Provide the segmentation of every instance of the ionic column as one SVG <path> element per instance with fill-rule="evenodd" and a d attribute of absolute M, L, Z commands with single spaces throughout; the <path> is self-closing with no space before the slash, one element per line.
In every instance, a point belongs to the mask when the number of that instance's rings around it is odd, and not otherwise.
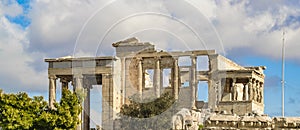
<path fill-rule="evenodd" d="M 161 77 L 160 62 L 160 57 L 156 57 L 155 59 L 155 63 L 154 76 L 154 82 L 155 94 L 157 98 L 160 97 L 160 93 L 161 81 Z"/>
<path fill-rule="evenodd" d="M 179 70 L 178 61 L 178 57 L 175 57 L 174 60 L 174 68 L 172 74 L 173 72 L 173 79 L 174 77 L 173 82 L 173 94 L 176 101 L 178 99 L 179 89 Z"/>
<path fill-rule="evenodd" d="M 66 79 L 62 78 L 60 79 L 61 85 L 62 90 L 61 91 L 63 96 L 63 91 L 67 90 L 68 88 L 68 81 Z"/>
<path fill-rule="evenodd" d="M 196 79 L 196 63 L 197 57 L 195 56 L 191 56 L 191 64 L 192 62 L 191 69 L 191 77 L 190 75 L 191 79 L 190 81 L 191 93 L 191 108 L 194 109 L 196 108 L 195 104 L 196 98 L 196 86 L 197 88 Z"/>
<path fill-rule="evenodd" d="M 216 102 L 215 102 L 216 100 L 216 96 L 215 87 L 214 83 L 215 85 L 214 79 L 210 78 L 209 78 L 207 82 L 208 82 L 208 108 L 213 109 L 213 111 L 216 107 Z"/>
<path fill-rule="evenodd" d="M 49 103 L 50 109 L 54 109 L 54 105 L 56 98 L 56 76 L 54 75 L 49 75 L 48 79 L 49 77 Z"/>
<path fill-rule="evenodd" d="M 138 81 L 138 93 L 140 97 L 141 98 L 142 98 L 142 94 L 143 84 L 143 74 L 142 63 L 142 59 L 140 58 L 136 59 L 138 60 L 138 79 L 137 77 Z"/>
<path fill-rule="evenodd" d="M 102 74 L 102 127 L 105 129 L 113 129 L 113 125 L 112 121 L 114 117 L 113 112 L 114 112 L 113 109 L 114 105 L 113 98 L 114 98 L 113 91 L 113 86 L 111 81 L 112 75 L 110 74 Z"/>
<path fill-rule="evenodd" d="M 92 86 L 91 84 L 85 84 L 84 88 L 86 89 L 86 94 L 87 92 L 86 98 L 84 100 L 84 108 L 83 123 L 83 130 L 89 130 L 90 128 L 90 90 Z"/>
<path fill-rule="evenodd" d="M 164 73 L 163 69 L 160 69 L 160 90 L 163 90 L 164 88 Z M 163 92 L 164 91 L 160 91 L 161 95 Z"/>
<path fill-rule="evenodd" d="M 75 90 L 78 89 L 79 89 L 83 87 L 83 83 L 82 85 L 83 81 L 83 76 L 78 74 L 79 75 L 74 75 L 75 81 Z"/>
<path fill-rule="evenodd" d="M 124 57 L 125 58 L 121 58 L 121 65 L 122 67 L 121 72 L 122 70 L 121 82 L 122 86 L 121 84 L 122 88 L 121 90 L 122 92 L 122 97 L 121 104 L 125 104 L 125 101 L 126 97 L 125 99 L 126 94 L 125 96 L 126 90 L 126 58 Z"/>
<path fill-rule="evenodd" d="M 82 89 L 83 85 L 82 87 L 83 83 L 82 85 L 83 81 L 83 76 L 80 74 L 76 74 L 75 76 L 74 74 L 75 82 L 75 92 Z M 82 130 L 82 111 L 78 116 L 79 120 L 81 121 L 78 125 L 76 129 L 77 130 Z M 80 102 L 82 102 L 81 100 Z"/>
<path fill-rule="evenodd" d="M 163 69 L 160 69 L 160 91 L 161 95 L 163 93 L 162 89 L 163 91 Z"/>

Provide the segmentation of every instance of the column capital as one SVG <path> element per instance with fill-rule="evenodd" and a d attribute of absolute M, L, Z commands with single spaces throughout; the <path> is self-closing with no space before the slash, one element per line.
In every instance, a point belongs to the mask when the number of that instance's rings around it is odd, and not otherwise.
<path fill-rule="evenodd" d="M 57 79 L 57 76 L 52 74 L 47 76 L 49 77 L 47 78 L 52 79 Z"/>
<path fill-rule="evenodd" d="M 160 57 L 156 57 L 154 58 L 155 60 L 155 69 L 160 69 Z"/>
<path fill-rule="evenodd" d="M 107 78 L 113 77 L 112 76 L 112 74 L 110 73 L 106 73 L 102 74 L 102 77 Z"/>
<path fill-rule="evenodd" d="M 161 57 L 159 56 L 155 56 L 154 59 L 156 61 L 160 61 L 161 59 Z"/>
<path fill-rule="evenodd" d="M 178 69 L 178 57 L 173 58 L 174 60 L 173 59 L 173 64 L 175 68 Z M 177 70 L 177 71 L 178 71 L 179 70 Z"/>
<path fill-rule="evenodd" d="M 189 58 L 195 58 L 196 60 L 197 56 L 198 55 L 193 54 L 189 56 L 191 57 Z"/>
<path fill-rule="evenodd" d="M 256 83 L 256 79 L 254 78 L 252 78 L 252 83 Z"/>
<path fill-rule="evenodd" d="M 70 81 L 66 78 L 62 77 L 61 79 L 60 77 L 60 82 L 68 82 Z"/>
<path fill-rule="evenodd" d="M 86 88 L 90 89 L 94 88 L 92 86 L 93 84 L 91 82 L 87 81 L 86 80 L 83 84 L 83 88 L 87 89 Z"/>
<path fill-rule="evenodd" d="M 81 74 L 74 74 L 73 77 L 76 78 L 83 79 L 83 75 Z"/>
<path fill-rule="evenodd" d="M 259 84 L 260 84 L 260 81 L 259 80 L 255 80 L 256 83 Z"/>
<path fill-rule="evenodd" d="M 237 82 L 236 81 L 236 78 L 232 78 L 233 83 Z"/>
<path fill-rule="evenodd" d="M 178 60 L 179 58 L 179 56 L 172 56 L 172 57 L 174 60 Z"/>
<path fill-rule="evenodd" d="M 141 61 L 144 59 L 141 57 L 135 57 L 136 60 Z"/>

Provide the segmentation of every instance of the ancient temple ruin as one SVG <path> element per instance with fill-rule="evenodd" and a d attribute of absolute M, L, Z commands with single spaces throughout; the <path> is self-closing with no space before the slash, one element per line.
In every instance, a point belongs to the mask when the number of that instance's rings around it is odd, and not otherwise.
<path fill-rule="evenodd" d="M 253 112 L 260 114 L 264 114 L 264 70 L 267 68 L 263 66 L 253 67 L 245 67 L 237 64 L 212 50 L 201 50 L 179 51 L 165 52 L 167 51 L 157 51 L 153 44 L 146 42 L 141 42 L 135 38 L 131 38 L 126 40 L 118 42 L 112 44 L 116 51 L 116 56 L 98 57 L 88 57 L 74 58 L 70 57 L 51 59 L 44 59 L 49 65 L 48 73 L 49 77 L 49 103 L 52 108 L 56 98 L 56 81 L 59 80 L 62 84 L 62 88 L 68 88 L 70 82 L 74 88 L 83 88 L 87 91 L 87 96 L 84 101 L 84 109 L 82 115 L 83 124 L 79 128 L 86 130 L 90 129 L 90 89 L 92 89 L 92 85 L 102 85 L 102 127 L 106 129 L 114 129 L 114 120 L 116 119 L 122 105 L 128 102 L 128 98 L 136 95 L 141 98 L 158 97 L 163 93 L 168 91 L 172 93 L 179 104 L 178 109 L 197 110 L 207 111 L 208 113 L 222 112 L 236 116 L 227 119 L 238 120 L 239 116 L 246 115 Z M 208 85 L 208 102 L 197 101 L 198 85 L 200 81 L 206 81 Z M 197 63 L 203 61 L 198 61 L 198 57 L 204 57 L 208 57 L 208 70 L 204 71 L 197 70 Z M 180 66 L 179 61 L 181 57 L 189 58 L 191 64 L 187 66 Z M 174 124 L 173 129 L 184 129 L 184 123 L 180 118 L 181 125 L 176 127 L 176 115 L 174 115 Z M 163 80 L 166 76 L 169 80 L 169 84 L 164 86 Z M 162 74 L 165 69 L 171 70 L 168 75 Z M 213 117 L 209 122 L 205 122 L 209 127 L 209 124 L 215 123 Z M 148 73 L 153 71 L 153 76 Z M 183 86 L 185 82 L 189 86 Z"/>

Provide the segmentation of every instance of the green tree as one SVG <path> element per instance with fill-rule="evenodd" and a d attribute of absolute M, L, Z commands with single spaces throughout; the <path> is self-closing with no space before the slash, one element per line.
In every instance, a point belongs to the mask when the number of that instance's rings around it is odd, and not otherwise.
<path fill-rule="evenodd" d="M 63 90 L 63 95 L 59 105 L 56 105 L 57 110 L 55 111 L 58 116 L 58 118 L 56 122 L 57 127 L 63 129 L 75 129 L 77 125 L 81 121 L 77 118 L 80 113 L 82 109 L 79 101 L 78 98 L 75 93 L 71 93 L 71 92 L 67 90 Z"/>
<path fill-rule="evenodd" d="M 0 89 L 0 126 L 3 129 L 28 129 L 32 130 L 37 129 L 49 130 L 58 129 L 75 129 L 79 122 L 78 115 L 80 114 L 82 107 L 81 109 L 80 103 L 75 93 L 73 93 L 68 90 L 63 90 L 63 95 L 60 102 L 55 104 L 56 109 L 49 109 L 49 106 L 42 96 L 38 96 L 36 97 L 30 98 L 26 93 L 22 92 L 15 94 L 6 94 Z"/>
<path fill-rule="evenodd" d="M 40 97 L 36 97 L 32 100 L 26 93 L 8 94 L 4 94 L 1 89 L 0 92 L 0 124 L 3 129 L 29 129 L 33 127 L 33 125 L 41 111 L 46 108 L 47 104 L 46 102 L 42 100 L 44 98 Z"/>
<path fill-rule="evenodd" d="M 130 99 L 130 103 L 122 106 L 120 114 L 121 118 L 120 120 L 122 129 L 131 129 L 129 130 L 136 129 L 168 129 L 172 128 L 171 126 L 172 116 L 174 112 L 175 114 L 175 101 L 173 96 L 169 93 L 165 93 L 161 95 L 161 97 L 154 100 L 148 102 L 149 99 L 147 99 L 142 102 L 136 102 L 139 100 L 134 100 L 134 98 Z"/>

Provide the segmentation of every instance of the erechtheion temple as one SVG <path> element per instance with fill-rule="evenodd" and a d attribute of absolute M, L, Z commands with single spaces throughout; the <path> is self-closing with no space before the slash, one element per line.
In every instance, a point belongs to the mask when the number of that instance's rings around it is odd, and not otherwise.
<path fill-rule="evenodd" d="M 49 103 L 52 108 L 56 98 L 56 82 L 59 78 L 63 88 L 68 88 L 70 83 L 74 88 L 82 88 L 86 90 L 87 96 L 84 100 L 82 118 L 82 124 L 77 129 L 90 130 L 90 89 L 92 89 L 92 85 L 102 85 L 102 128 L 107 129 L 115 129 L 114 122 L 117 117 L 122 105 L 128 103 L 128 98 L 136 94 L 139 98 L 159 97 L 163 93 L 167 91 L 172 93 L 179 105 L 180 112 L 174 115 L 172 129 L 186 129 L 189 122 L 190 129 L 197 129 L 199 124 L 203 124 L 205 129 L 265 129 L 288 128 L 300 128 L 300 121 L 296 119 L 278 118 L 271 118 L 264 114 L 264 70 L 267 68 L 263 66 L 253 67 L 245 67 L 237 64 L 212 50 L 173 51 L 173 52 L 157 51 L 154 45 L 147 42 L 140 42 L 135 38 L 131 38 L 126 40 L 118 42 L 112 44 L 116 51 L 116 56 L 98 57 L 89 57 L 75 58 L 69 57 L 44 60 L 49 64 L 48 75 L 49 73 Z M 201 80 L 207 82 L 208 90 L 207 102 L 197 100 L 198 90 L 198 84 Z M 208 61 L 208 70 L 197 70 L 197 63 L 200 62 L 198 57 L 207 57 Z M 191 65 L 183 66 L 179 66 L 179 60 L 184 57 L 189 59 Z M 168 85 L 164 85 L 164 78 L 169 79 Z M 162 72 L 167 69 L 170 70 L 168 76 Z M 149 72 L 153 72 L 152 76 Z"/>

